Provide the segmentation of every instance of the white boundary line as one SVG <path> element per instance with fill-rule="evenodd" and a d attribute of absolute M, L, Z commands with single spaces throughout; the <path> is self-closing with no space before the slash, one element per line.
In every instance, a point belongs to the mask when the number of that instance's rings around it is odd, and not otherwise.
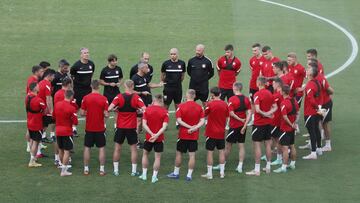
<path fill-rule="evenodd" d="M 326 75 L 327 78 L 330 78 L 338 74 L 342 71 L 349 67 L 352 62 L 354 61 L 357 56 L 358 52 L 358 44 L 354 36 L 344 28 L 339 25 L 336 23 L 328 19 L 310 12 L 290 6 L 275 2 L 266 0 L 260 0 L 258 1 L 262 2 L 275 5 L 289 9 L 300 12 L 318 19 L 323 21 L 331 25 L 339 30 L 346 35 L 349 40 L 350 40 L 352 48 L 352 51 L 350 56 L 344 64 L 337 68 L 337 69 Z M 24 123 L 27 121 L 25 120 L 0 120 L 0 123 Z M 169 113 L 173 113 L 176 111 L 169 111 Z M 79 120 L 84 120 L 84 118 L 80 118 Z"/>

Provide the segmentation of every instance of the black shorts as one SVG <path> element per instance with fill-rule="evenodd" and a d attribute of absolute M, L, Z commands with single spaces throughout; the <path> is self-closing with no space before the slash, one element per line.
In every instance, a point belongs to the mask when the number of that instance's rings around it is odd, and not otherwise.
<path fill-rule="evenodd" d="M 83 97 L 92 92 L 91 87 L 82 88 L 74 87 L 74 98 L 76 101 L 77 106 L 80 107 L 82 102 Z"/>
<path fill-rule="evenodd" d="M 59 148 L 60 149 L 69 151 L 73 149 L 73 140 L 71 136 L 57 136 L 57 144 Z"/>
<path fill-rule="evenodd" d="M 233 90 L 231 89 L 226 89 L 220 88 L 221 94 L 220 99 L 224 101 L 225 101 L 225 97 L 227 100 L 228 102 L 230 98 L 230 97 L 234 96 Z"/>
<path fill-rule="evenodd" d="M 238 128 L 230 128 L 226 137 L 226 141 L 230 143 L 245 143 L 246 132 L 246 130 L 244 134 L 241 134 L 241 129 L 244 127 L 242 126 Z"/>
<path fill-rule="evenodd" d="M 322 108 L 324 108 L 328 110 L 328 112 L 325 118 L 323 118 L 323 123 L 326 123 L 332 121 L 332 113 L 333 103 L 331 99 L 330 101 L 323 105 Z"/>
<path fill-rule="evenodd" d="M 86 131 L 85 135 L 84 144 L 85 148 L 86 147 L 92 148 L 95 144 L 97 148 L 101 148 L 105 146 L 106 146 L 106 136 L 105 132 L 92 132 Z"/>
<path fill-rule="evenodd" d="M 46 115 L 45 114 L 42 118 L 43 122 L 43 127 L 47 127 L 51 124 L 54 124 L 55 122 L 52 116 Z"/>
<path fill-rule="evenodd" d="M 256 142 L 262 142 L 260 141 L 270 140 L 271 138 L 271 125 L 265 125 L 259 126 L 253 125 L 252 134 L 252 140 Z"/>
<path fill-rule="evenodd" d="M 271 126 L 271 137 L 275 138 L 279 138 L 281 134 L 280 129 L 280 127 L 276 126 Z"/>
<path fill-rule="evenodd" d="M 177 144 L 177 151 L 181 152 L 182 153 L 186 153 L 187 151 L 192 152 L 196 152 L 198 148 L 198 145 L 197 140 L 184 140 L 178 139 Z"/>
<path fill-rule="evenodd" d="M 34 141 L 40 142 L 42 139 L 42 134 L 43 134 L 42 130 L 36 131 L 27 130 L 29 131 L 29 133 L 30 139 Z"/>
<path fill-rule="evenodd" d="M 103 95 L 107 98 L 109 105 L 111 104 L 113 100 L 120 92 L 120 90 L 117 94 L 117 92 L 111 93 L 104 92 L 104 94 Z"/>
<path fill-rule="evenodd" d="M 172 88 L 164 88 L 163 92 L 164 98 L 164 104 L 168 106 L 170 105 L 173 100 L 175 104 L 180 104 L 182 100 L 182 89 L 180 88 L 176 89 Z"/>
<path fill-rule="evenodd" d="M 148 105 L 152 104 L 152 97 L 153 96 L 149 95 L 144 96 L 146 95 L 140 95 L 140 96 L 143 101 L 145 105 L 146 106 L 150 106 Z"/>
<path fill-rule="evenodd" d="M 253 97 L 258 90 L 254 89 L 251 89 L 250 87 L 249 92 L 249 96 L 251 100 L 252 104 L 254 100 L 253 101 Z"/>
<path fill-rule="evenodd" d="M 300 108 L 303 98 L 303 96 L 299 96 L 297 95 L 296 94 L 295 99 L 297 102 L 299 106 L 299 108 Z"/>
<path fill-rule="evenodd" d="M 209 93 L 208 89 L 207 91 L 200 91 L 196 90 L 196 94 L 195 101 L 198 100 L 203 101 L 201 102 L 206 102 L 208 99 Z"/>
<path fill-rule="evenodd" d="M 225 140 L 223 139 L 216 139 L 208 137 L 206 139 L 206 150 L 212 151 L 216 148 L 215 147 L 219 150 L 223 150 L 225 147 Z"/>
<path fill-rule="evenodd" d="M 145 141 L 143 146 L 143 150 L 144 149 L 149 152 L 153 151 L 151 150 L 154 149 L 154 151 L 158 153 L 163 152 L 164 148 L 163 142 L 152 142 L 154 143 L 146 141 Z"/>
<path fill-rule="evenodd" d="M 119 144 L 123 144 L 125 139 L 126 138 L 129 145 L 137 144 L 138 142 L 138 138 L 137 134 L 136 129 L 130 129 L 116 128 L 115 132 L 114 141 L 115 142 Z"/>
<path fill-rule="evenodd" d="M 294 145 L 295 141 L 295 131 L 291 131 L 289 132 L 281 132 L 281 134 L 279 138 L 279 141 L 280 145 L 285 146 L 289 146 Z"/>

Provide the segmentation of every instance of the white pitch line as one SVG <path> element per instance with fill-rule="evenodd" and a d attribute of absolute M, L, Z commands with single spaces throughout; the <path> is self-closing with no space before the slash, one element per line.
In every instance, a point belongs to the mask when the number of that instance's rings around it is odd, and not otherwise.
<path fill-rule="evenodd" d="M 337 69 L 326 75 L 327 78 L 333 77 L 350 66 L 350 64 L 354 61 L 357 56 L 358 52 L 358 44 L 354 36 L 344 28 L 339 25 L 336 23 L 328 19 L 310 12 L 290 6 L 275 2 L 266 0 L 259 0 L 259 1 L 279 6 L 286 8 L 303 13 L 321 20 L 325 22 L 326 22 L 339 30 L 346 35 L 349 40 L 350 40 L 352 48 L 352 51 L 350 56 L 344 64 L 337 68 Z M 0 123 L 24 123 L 27 121 L 25 120 L 0 120 Z M 176 111 L 169 111 L 169 113 L 173 113 Z M 84 118 L 80 118 L 79 120 L 84 120 Z"/>
<path fill-rule="evenodd" d="M 337 69 L 326 75 L 327 78 L 333 77 L 350 66 L 350 64 L 354 61 L 357 56 L 358 52 L 358 44 L 355 38 L 351 33 L 341 26 L 334 22 L 326 18 L 307 11 L 290 6 L 275 2 L 266 0 L 259 0 L 259 1 L 279 6 L 286 8 L 303 13 L 316 18 L 325 22 L 331 25 L 339 30 L 347 36 L 351 43 L 352 49 L 351 55 L 349 57 L 345 62 L 344 64 L 337 68 Z"/>

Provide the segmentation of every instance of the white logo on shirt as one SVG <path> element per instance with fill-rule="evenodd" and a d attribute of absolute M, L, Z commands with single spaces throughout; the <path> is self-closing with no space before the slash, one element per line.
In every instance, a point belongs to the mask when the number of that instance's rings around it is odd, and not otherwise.
<path fill-rule="evenodd" d="M 202 64 L 202 68 L 206 68 L 206 64 Z"/>
<path fill-rule="evenodd" d="M 89 65 L 89 69 L 92 69 L 92 67 L 93 66 Z"/>
<path fill-rule="evenodd" d="M 117 72 L 116 70 L 116 74 L 119 74 L 118 70 Z"/>
<path fill-rule="evenodd" d="M 178 65 L 178 68 L 181 69 L 181 65 Z"/>

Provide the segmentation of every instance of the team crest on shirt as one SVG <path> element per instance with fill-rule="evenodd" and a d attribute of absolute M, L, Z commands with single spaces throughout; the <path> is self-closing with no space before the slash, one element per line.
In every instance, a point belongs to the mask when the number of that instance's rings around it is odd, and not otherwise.
<path fill-rule="evenodd" d="M 255 65 L 255 61 L 254 62 L 253 60 L 252 65 Z M 261 66 L 261 61 L 260 64 Z"/>
<path fill-rule="evenodd" d="M 268 65 L 268 64 L 266 64 L 265 66 L 267 69 Z"/>
<path fill-rule="evenodd" d="M 202 64 L 202 68 L 206 68 L 206 64 Z"/>
<path fill-rule="evenodd" d="M 224 64 L 226 64 L 226 61 L 224 61 Z"/>
<path fill-rule="evenodd" d="M 235 64 L 237 63 L 233 62 L 233 66 L 237 65 Z"/>
<path fill-rule="evenodd" d="M 264 64 L 262 63 L 264 62 L 260 62 L 260 65 Z"/>
<path fill-rule="evenodd" d="M 90 65 L 89 64 L 89 69 L 92 70 L 92 66 Z"/>
<path fill-rule="evenodd" d="M 296 70 L 294 72 L 296 75 L 298 71 Z"/>
<path fill-rule="evenodd" d="M 116 74 L 119 74 L 119 71 L 116 71 Z"/>
<path fill-rule="evenodd" d="M 178 68 L 181 69 L 181 65 L 178 65 Z"/>

